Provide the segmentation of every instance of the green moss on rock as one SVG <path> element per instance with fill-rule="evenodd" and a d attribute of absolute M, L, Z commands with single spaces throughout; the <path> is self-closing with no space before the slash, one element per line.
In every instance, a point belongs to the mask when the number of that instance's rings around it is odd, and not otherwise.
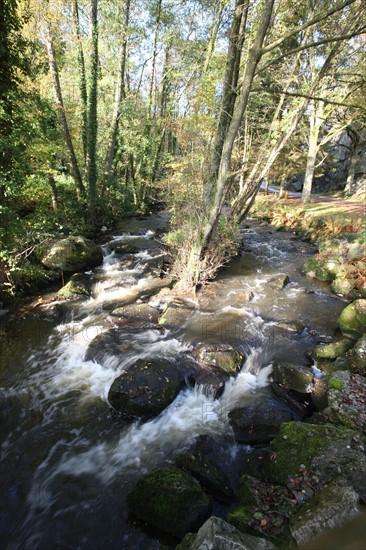
<path fill-rule="evenodd" d="M 324 258 L 317 256 L 307 259 L 303 265 L 303 270 L 305 274 L 318 280 L 331 282 L 335 279 L 340 268 L 340 264 L 337 258 Z"/>
<path fill-rule="evenodd" d="M 174 536 L 181 537 L 189 531 L 196 531 L 209 515 L 209 499 L 202 490 L 198 482 L 189 475 L 174 467 L 170 467 L 153 471 L 139 480 L 134 488 L 127 497 L 128 506 L 131 514 L 157 528 Z"/>
<path fill-rule="evenodd" d="M 360 299 L 353 302 L 346 307 L 341 313 L 339 317 L 337 322 L 342 334 L 348 337 L 352 338 L 357 339 L 361 338 L 366 331 L 366 299 Z"/>
<path fill-rule="evenodd" d="M 322 345 L 318 345 L 313 348 L 310 353 L 311 357 L 316 360 L 329 359 L 335 359 L 340 356 L 353 347 L 353 342 L 349 340 L 340 340 L 340 341 Z"/>
<path fill-rule="evenodd" d="M 272 478 L 277 482 L 282 484 L 286 482 L 288 476 L 293 476 L 297 474 L 301 465 L 310 466 L 314 458 L 325 449 L 333 444 L 334 440 L 345 440 L 349 442 L 352 436 L 353 432 L 345 428 L 337 427 L 330 424 L 318 425 L 296 422 L 290 422 L 282 425 L 279 433 L 271 443 L 271 449 L 274 460 L 271 461 L 270 470 Z"/>
<path fill-rule="evenodd" d="M 92 241 L 81 236 L 72 236 L 58 241 L 52 241 L 42 246 L 36 253 L 38 259 L 45 267 L 71 273 L 100 265 L 103 261 L 103 257 L 101 247 Z"/>
<path fill-rule="evenodd" d="M 90 290 L 88 285 L 88 281 L 85 275 L 77 273 L 73 275 L 67 284 L 62 287 L 58 292 L 58 295 L 67 298 L 83 296 L 90 296 Z"/>

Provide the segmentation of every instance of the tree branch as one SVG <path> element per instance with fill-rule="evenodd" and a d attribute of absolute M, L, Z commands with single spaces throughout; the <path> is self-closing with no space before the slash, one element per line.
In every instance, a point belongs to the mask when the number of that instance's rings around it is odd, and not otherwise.
<path fill-rule="evenodd" d="M 312 47 L 316 47 L 320 45 L 329 43 L 334 42 L 338 42 L 349 39 L 362 34 L 366 34 L 366 25 L 364 25 L 352 33 L 350 33 L 334 37 L 328 38 L 315 42 L 309 43 L 284 53 L 277 57 L 273 59 L 258 70 L 255 75 L 257 75 L 264 71 L 268 68 L 284 58 L 289 56 L 293 54 Z"/>
<path fill-rule="evenodd" d="M 311 95 L 303 94 L 299 92 L 291 92 L 280 89 L 274 88 L 267 88 L 264 90 L 260 88 L 256 88 L 252 89 L 250 93 L 256 93 L 265 91 L 265 93 L 276 94 L 274 93 L 282 94 L 294 97 L 299 97 L 311 100 L 320 101 L 324 102 L 325 104 L 329 104 L 344 107 L 349 107 L 366 111 L 366 108 L 359 105 L 335 101 L 327 99 L 322 97 Z"/>
<path fill-rule="evenodd" d="M 346 1 L 322 14 L 320 14 L 302 25 L 291 31 L 284 36 L 278 39 L 262 49 L 262 53 L 264 54 L 272 50 L 280 45 L 289 38 L 318 23 L 357 1 L 358 0 L 346 0 Z"/>

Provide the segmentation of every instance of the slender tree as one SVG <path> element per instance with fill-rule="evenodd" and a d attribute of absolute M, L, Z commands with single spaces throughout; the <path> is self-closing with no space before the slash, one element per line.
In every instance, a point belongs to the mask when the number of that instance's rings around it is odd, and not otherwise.
<path fill-rule="evenodd" d="M 88 143 L 87 166 L 87 174 L 89 189 L 89 214 L 92 227 L 95 228 L 96 222 L 97 183 L 97 160 L 96 156 L 98 121 L 97 109 L 98 87 L 98 72 L 99 68 L 98 45 L 98 0 L 91 0 L 91 27 L 90 31 L 91 45 L 90 70 L 89 82 L 88 105 Z"/>
<path fill-rule="evenodd" d="M 71 173 L 74 180 L 79 197 L 84 194 L 84 187 L 70 131 L 66 114 L 60 81 L 58 64 L 56 58 L 51 28 L 49 22 L 46 22 L 46 31 L 45 35 L 48 57 L 49 68 L 52 80 L 55 103 L 63 136 L 68 153 Z"/>
<path fill-rule="evenodd" d="M 109 188 L 112 171 L 113 162 L 115 157 L 116 147 L 121 111 L 122 103 L 125 96 L 125 76 L 127 47 L 127 35 L 129 23 L 130 5 L 130 0 L 125 0 L 123 7 L 123 19 L 121 31 L 120 60 L 118 76 L 116 88 L 114 107 L 111 125 L 109 144 L 106 157 L 104 173 L 103 192 Z"/>

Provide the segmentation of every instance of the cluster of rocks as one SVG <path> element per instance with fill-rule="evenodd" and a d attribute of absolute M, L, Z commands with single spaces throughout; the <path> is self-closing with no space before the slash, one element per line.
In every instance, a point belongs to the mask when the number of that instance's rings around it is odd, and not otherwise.
<path fill-rule="evenodd" d="M 329 240 L 319 244 L 319 252 L 310 258 L 305 262 L 303 267 L 305 274 L 322 281 L 327 281 L 331 283 L 332 290 L 336 293 L 344 296 L 348 299 L 352 300 L 366 297 L 366 244 L 352 234 L 349 241 L 346 238 Z"/>
<path fill-rule="evenodd" d="M 196 441 L 189 450 L 176 456 L 172 465 L 148 473 L 137 482 L 127 499 L 131 517 L 179 540 L 178 549 L 214 548 L 271 549 L 282 547 L 290 548 L 307 543 L 316 536 L 343 523 L 357 515 L 366 499 L 366 412 L 366 381 L 364 377 L 366 340 L 364 335 L 355 342 L 361 331 L 366 332 L 366 322 L 362 315 L 365 299 L 356 306 L 350 304 L 357 315 L 357 323 L 351 315 L 342 313 L 339 325 L 347 336 L 332 343 L 316 346 L 310 354 L 314 364 L 313 368 L 290 364 L 274 363 L 271 384 L 258 396 L 231 410 L 228 416 L 235 440 L 252 446 L 250 453 L 243 455 L 240 479 L 229 479 L 222 461 L 211 450 L 221 444 L 209 439 Z M 225 383 L 225 376 L 236 374 L 243 360 L 240 351 L 226 346 L 197 346 L 192 356 L 173 368 L 175 379 L 171 379 L 171 365 L 163 365 L 138 363 L 111 386 L 123 385 L 123 401 L 132 377 L 142 372 L 146 378 L 139 387 L 149 388 L 141 398 L 156 408 L 147 414 L 140 410 L 140 418 L 146 418 L 161 411 L 185 384 L 198 380 L 203 366 Z M 172 318 L 182 320 L 187 306 L 174 302 L 166 310 L 172 307 Z M 225 521 L 212 515 L 218 505 L 229 507 Z M 163 397 L 155 393 L 160 371 L 167 390 Z M 110 391 L 110 400 L 118 407 Z M 149 383 L 150 372 L 155 382 Z M 159 319 L 169 317 L 164 312 Z"/>

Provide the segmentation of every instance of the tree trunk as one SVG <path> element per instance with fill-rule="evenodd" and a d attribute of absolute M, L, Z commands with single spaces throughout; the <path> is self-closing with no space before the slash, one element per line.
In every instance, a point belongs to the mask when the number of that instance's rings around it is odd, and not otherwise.
<path fill-rule="evenodd" d="M 234 142 L 240 127 L 247 105 L 250 91 L 257 66 L 262 54 L 261 49 L 271 21 L 274 0 L 266 0 L 263 5 L 256 34 L 251 48 L 248 55 L 243 82 L 240 89 L 240 93 L 229 126 L 225 132 L 226 123 L 218 126 L 216 145 L 222 143 L 222 151 L 219 160 L 217 156 L 219 147 L 215 147 L 212 164 L 214 168 L 211 172 L 212 176 L 218 163 L 218 174 L 213 186 L 211 181 L 208 189 L 209 197 L 203 221 L 203 225 L 196 242 L 192 245 L 188 261 L 181 278 L 180 286 L 187 288 L 194 286 L 199 282 L 200 272 L 200 263 L 203 259 L 216 228 L 224 201 L 228 179 Z M 236 64 L 229 55 L 226 84 L 234 82 L 236 73 Z M 223 102 L 223 110 L 228 101 L 228 96 L 224 93 Z M 231 79 L 229 68 L 231 67 Z"/>
<path fill-rule="evenodd" d="M 90 69 L 88 117 L 88 143 L 87 166 L 87 171 L 89 190 L 89 215 L 91 224 L 94 230 L 96 223 L 97 180 L 97 165 L 96 156 L 97 134 L 97 104 L 98 82 L 98 71 L 99 67 L 98 60 L 98 0 L 91 0 L 91 52 Z"/>
<path fill-rule="evenodd" d="M 280 183 L 279 198 L 280 200 L 284 198 L 285 198 L 285 176 L 282 176 L 281 179 Z"/>
<path fill-rule="evenodd" d="M 351 154 L 349 163 L 347 179 L 345 189 L 345 194 L 349 196 L 352 195 L 355 189 L 355 182 L 356 168 L 358 157 L 358 153 L 360 145 L 360 138 L 357 132 L 352 131 L 348 131 L 349 136 L 352 140 L 351 149 Z"/>
<path fill-rule="evenodd" d="M 312 190 L 312 186 L 316 163 L 316 158 L 319 147 L 318 142 L 319 134 L 322 123 L 322 118 L 324 103 L 320 101 L 318 106 L 315 102 L 311 102 L 310 107 L 310 123 L 309 144 L 305 174 L 301 202 L 305 203 L 309 202 Z"/>
<path fill-rule="evenodd" d="M 125 96 L 125 71 L 126 63 L 127 41 L 127 32 L 129 23 L 130 3 L 131 0 L 125 0 L 124 6 L 123 25 L 121 37 L 121 41 L 120 64 L 117 84 L 115 98 L 114 110 L 112 120 L 110 137 L 104 172 L 103 193 L 109 187 L 113 163 L 115 156 L 117 139 L 122 102 Z"/>
<path fill-rule="evenodd" d="M 53 42 L 50 30 L 47 28 L 46 37 L 46 42 L 50 72 L 52 80 L 56 107 L 62 132 L 69 156 L 70 168 L 72 176 L 74 180 L 79 198 L 84 192 L 84 187 L 81 176 L 68 124 L 66 116 L 59 76 L 59 72 L 54 49 Z"/>
<path fill-rule="evenodd" d="M 52 208 L 56 213 L 58 210 L 58 193 L 55 180 L 53 174 L 49 174 L 49 182 L 51 189 L 52 204 Z"/>
<path fill-rule="evenodd" d="M 81 128 L 83 149 L 84 165 L 86 167 L 87 151 L 88 129 L 87 91 L 87 87 L 85 67 L 85 61 L 81 37 L 78 4 L 77 0 L 74 0 L 73 5 L 73 16 L 78 52 L 78 70 L 79 88 L 81 104 Z"/>
<path fill-rule="evenodd" d="M 210 189 L 209 190 L 209 196 L 215 185 L 217 179 L 222 157 L 222 153 L 226 135 L 229 128 L 232 117 L 237 96 L 237 88 L 239 76 L 241 57 L 244 41 L 245 31 L 249 4 L 243 5 L 242 0 L 236 0 L 235 10 L 230 35 L 230 39 L 226 67 L 222 100 L 222 104 L 214 148 L 214 155 L 211 164 L 209 180 Z"/>

